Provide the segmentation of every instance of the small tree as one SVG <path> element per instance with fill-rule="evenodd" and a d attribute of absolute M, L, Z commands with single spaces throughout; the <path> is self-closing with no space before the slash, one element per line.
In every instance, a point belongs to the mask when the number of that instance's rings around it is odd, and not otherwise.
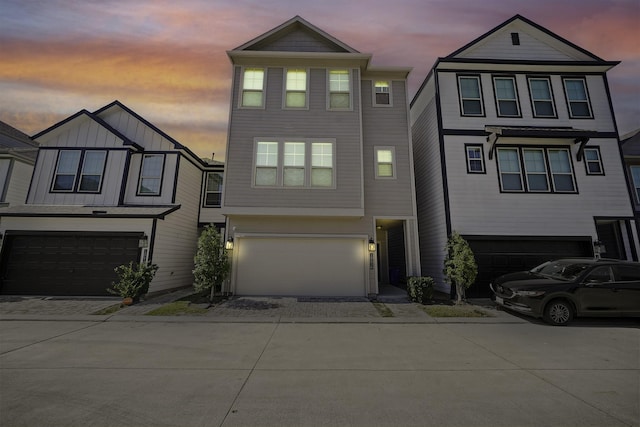
<path fill-rule="evenodd" d="M 197 292 L 202 292 L 211 289 L 210 301 L 212 301 L 214 292 L 220 291 L 223 283 L 227 277 L 230 270 L 230 263 L 227 255 L 224 249 L 224 243 L 222 237 L 213 225 L 207 225 L 199 238 L 197 252 L 194 261 L 195 267 L 193 271 L 195 280 L 194 287 Z"/>
<path fill-rule="evenodd" d="M 108 288 L 107 291 L 115 295 L 118 295 L 123 298 L 130 298 L 136 301 L 148 292 L 149 286 L 159 267 L 155 264 L 146 263 L 142 264 L 131 262 L 127 265 L 120 265 L 114 269 L 118 277 L 118 281 L 112 283 L 112 288 Z"/>
<path fill-rule="evenodd" d="M 477 274 L 477 265 L 472 251 L 467 241 L 454 231 L 448 240 L 445 248 L 446 256 L 444 263 L 444 272 L 446 282 L 451 286 L 455 286 L 457 295 L 456 304 L 462 304 L 465 297 L 465 292 L 475 281 Z"/>

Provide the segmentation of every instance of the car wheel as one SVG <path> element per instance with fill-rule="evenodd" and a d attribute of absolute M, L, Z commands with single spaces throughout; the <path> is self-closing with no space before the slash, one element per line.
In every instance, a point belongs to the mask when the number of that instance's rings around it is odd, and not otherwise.
<path fill-rule="evenodd" d="M 560 326 L 566 325 L 571 322 L 574 316 L 573 308 L 569 302 L 565 300 L 553 300 L 546 306 L 544 314 L 544 320 L 549 323 L 553 325 Z"/>

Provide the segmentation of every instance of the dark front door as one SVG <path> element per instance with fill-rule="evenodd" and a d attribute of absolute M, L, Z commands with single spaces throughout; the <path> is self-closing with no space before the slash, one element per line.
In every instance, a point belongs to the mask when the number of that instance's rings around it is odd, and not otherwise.
<path fill-rule="evenodd" d="M 41 233 L 7 234 L 4 244 L 0 269 L 1 277 L 0 293 L 17 295 L 88 296 L 102 296 L 111 295 L 106 290 L 117 277 L 113 268 L 139 259 L 138 241 L 141 233 L 76 233 L 52 232 Z"/>
<path fill-rule="evenodd" d="M 616 221 L 610 221 L 606 222 L 602 221 L 597 221 L 596 228 L 599 240 L 604 246 L 604 250 L 601 254 L 602 258 L 621 259 L 625 258 L 622 255 L 624 252 L 622 244 L 622 238 L 619 223 Z"/>

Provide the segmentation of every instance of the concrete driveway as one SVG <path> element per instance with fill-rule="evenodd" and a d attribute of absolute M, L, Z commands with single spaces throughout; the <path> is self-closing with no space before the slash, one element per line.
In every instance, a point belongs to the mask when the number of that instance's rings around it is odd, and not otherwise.
<path fill-rule="evenodd" d="M 179 321 L 145 321 L 139 316 L 137 321 L 0 321 L 0 426 L 451 426 L 638 426 L 640 418 L 640 333 L 636 324 L 612 322 L 561 328 L 530 322 L 481 324 L 429 323 L 235 323 Z"/>

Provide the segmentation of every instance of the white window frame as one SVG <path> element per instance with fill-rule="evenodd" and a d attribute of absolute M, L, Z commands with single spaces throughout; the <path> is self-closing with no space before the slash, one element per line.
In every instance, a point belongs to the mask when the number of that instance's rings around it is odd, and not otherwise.
<path fill-rule="evenodd" d="M 493 82 L 494 92 L 496 103 L 496 109 L 498 117 L 521 117 L 521 111 L 519 103 L 517 85 L 515 77 L 511 76 L 493 76 Z M 513 91 L 513 98 L 501 98 L 499 97 L 497 84 L 498 80 L 509 81 L 511 82 Z M 501 102 L 511 102 L 515 103 L 516 110 L 516 114 L 506 114 L 501 111 Z"/>
<path fill-rule="evenodd" d="M 255 143 L 254 156 L 253 178 L 252 182 L 255 187 L 277 187 L 281 181 L 280 178 L 281 173 L 279 172 L 282 164 L 280 157 L 280 142 L 270 138 L 256 141 Z M 264 169 L 275 170 L 275 182 L 272 184 L 259 184 L 258 181 L 259 169 Z M 262 144 L 267 150 L 261 152 L 260 148 Z M 275 152 L 275 165 L 273 163 L 274 154 Z M 263 155 L 264 159 L 258 158 Z M 271 150 L 275 147 L 275 151 Z"/>
<path fill-rule="evenodd" d="M 207 171 L 205 178 L 205 191 L 203 203 L 203 207 L 216 208 L 221 207 L 223 186 L 224 186 L 224 172 L 220 171 Z M 209 185 L 209 175 L 216 175 L 220 176 L 220 181 L 218 184 L 218 188 L 212 190 Z M 215 194 L 219 195 L 219 203 L 208 203 L 208 197 L 211 193 L 211 195 Z"/>
<path fill-rule="evenodd" d="M 378 107 L 393 107 L 392 80 L 374 79 L 372 82 L 372 98 L 373 106 Z M 386 94 L 388 97 L 388 103 L 378 103 L 378 93 L 382 94 Z M 386 83 L 386 92 L 383 90 L 379 92 L 377 88 L 384 88 L 384 86 L 378 86 L 379 83 Z"/>
<path fill-rule="evenodd" d="M 599 147 L 588 147 L 584 148 L 583 155 L 583 159 L 585 163 L 586 171 L 587 175 L 605 175 L 601 154 Z M 599 172 L 591 172 L 589 165 L 594 163 L 598 165 Z M 589 159 L 587 152 L 592 153 L 596 153 L 596 159 Z"/>
<path fill-rule="evenodd" d="M 309 70 L 305 68 L 295 67 L 290 68 L 286 68 L 284 71 L 284 80 L 283 85 L 284 89 L 283 100 L 283 109 L 293 109 L 297 110 L 302 109 L 308 109 L 309 103 Z M 305 72 L 304 81 L 304 89 L 296 88 L 289 88 L 289 72 Z M 304 94 L 304 106 L 292 106 L 288 105 L 288 94 Z"/>
<path fill-rule="evenodd" d="M 239 108 L 252 109 L 263 109 L 265 105 L 265 90 L 267 75 L 267 68 L 263 67 L 242 67 L 241 72 L 240 85 L 239 83 L 240 90 L 238 104 L 239 102 Z M 260 88 L 254 87 L 245 87 L 246 79 L 245 81 L 247 72 L 254 71 L 258 70 L 262 71 L 262 85 Z M 260 93 L 261 97 L 261 105 L 245 105 L 244 97 L 245 93 Z"/>
<path fill-rule="evenodd" d="M 486 173 L 485 166 L 483 147 L 480 145 L 467 144 L 469 145 L 465 145 L 465 149 L 467 169 L 467 173 L 472 174 L 482 174 Z M 471 166 L 472 161 L 480 162 L 481 170 L 473 170 Z M 471 151 L 480 153 L 480 157 L 471 157 L 470 154 Z"/>
<path fill-rule="evenodd" d="M 528 81 L 529 92 L 531 100 L 532 106 L 533 117 L 538 118 L 556 118 L 557 116 L 556 108 L 553 95 L 553 91 L 551 82 L 550 78 L 546 77 L 528 77 L 527 81 Z M 535 98 L 533 89 L 531 85 L 532 81 L 542 81 L 546 82 L 549 95 L 549 99 L 541 98 Z M 550 115 L 540 114 L 537 110 L 536 106 L 536 102 L 543 103 L 549 103 L 551 106 L 552 114 Z"/>
<path fill-rule="evenodd" d="M 374 146 L 375 179 L 397 179 L 396 157 L 395 146 Z M 383 165 L 387 165 L 387 164 L 391 166 L 391 176 L 384 175 L 380 175 L 380 166 Z M 391 162 L 380 162 L 379 153 L 388 151 L 391 156 Z"/>
<path fill-rule="evenodd" d="M 140 173 L 138 181 L 137 192 L 137 196 L 157 196 L 161 194 L 162 190 L 162 184 L 164 173 L 165 162 L 166 158 L 165 154 L 159 153 L 151 153 L 147 154 L 144 154 L 140 165 Z M 162 163 L 159 175 L 144 175 L 144 169 L 145 159 L 152 158 L 161 158 Z M 158 191 L 143 191 L 142 192 L 143 188 L 142 184 L 144 180 L 158 180 Z"/>
<path fill-rule="evenodd" d="M 353 106 L 353 73 L 351 69 L 347 68 L 347 69 L 342 68 L 340 69 L 328 69 L 327 74 L 327 109 L 335 111 L 347 111 L 352 110 Z M 345 71 L 348 78 L 348 90 L 332 90 L 331 86 L 332 78 L 331 80 L 332 73 L 339 73 L 337 72 L 344 73 Z M 348 94 L 349 104 L 347 107 L 332 107 L 331 99 L 333 94 Z"/>
<path fill-rule="evenodd" d="M 479 75 L 457 75 L 458 84 L 459 96 L 460 111 L 462 116 L 477 117 L 484 117 L 485 113 L 482 88 L 481 79 Z M 465 97 L 463 95 L 462 79 L 472 79 L 476 81 L 478 86 L 478 90 L 479 94 L 477 98 Z M 480 106 L 480 113 L 469 113 L 465 112 L 464 103 L 466 100 L 471 101 L 478 101 Z"/>
<path fill-rule="evenodd" d="M 303 187 L 307 185 L 307 143 L 303 141 L 287 141 L 289 140 L 283 142 L 283 180 L 282 185 L 286 187 Z M 297 184 L 292 184 L 288 183 L 287 176 L 287 171 L 299 171 L 302 170 L 302 182 Z M 293 151 L 287 149 L 293 147 Z"/>
<path fill-rule="evenodd" d="M 563 77 L 562 80 L 565 94 L 565 98 L 567 102 L 567 108 L 569 113 L 569 117 L 573 119 L 593 119 L 593 112 L 588 93 L 586 79 L 582 77 Z M 582 88 L 584 92 L 585 99 L 571 99 L 567 84 L 570 81 L 578 81 L 582 83 Z M 575 115 L 571 104 L 582 104 L 586 105 L 588 111 L 588 115 Z"/>

